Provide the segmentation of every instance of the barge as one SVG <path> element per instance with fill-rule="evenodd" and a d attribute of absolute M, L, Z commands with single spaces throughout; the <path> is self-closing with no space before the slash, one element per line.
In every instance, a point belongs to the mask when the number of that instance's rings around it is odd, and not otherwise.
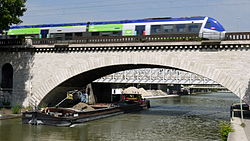
<path fill-rule="evenodd" d="M 77 124 L 93 120 L 99 119 L 116 115 L 140 110 L 149 108 L 150 106 L 150 101 L 142 98 L 141 95 L 137 94 L 122 94 L 121 96 L 120 94 L 121 99 L 117 102 L 108 104 L 101 104 L 89 105 L 85 104 L 85 105 L 86 106 L 81 109 L 67 108 L 51 107 L 47 107 L 43 109 L 34 111 L 27 111 L 22 113 L 22 123 L 24 124 L 41 125 L 64 126 L 70 126 L 74 124 Z M 88 108 L 87 107 L 87 105 L 89 110 L 84 110 Z M 84 106 L 84 103 L 80 103 L 78 104 L 83 104 Z"/>

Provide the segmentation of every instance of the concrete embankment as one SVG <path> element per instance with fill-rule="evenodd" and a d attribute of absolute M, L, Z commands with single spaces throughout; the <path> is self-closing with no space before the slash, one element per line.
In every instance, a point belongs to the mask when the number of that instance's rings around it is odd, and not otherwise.
<path fill-rule="evenodd" d="M 21 118 L 21 114 L 15 114 L 1 115 L 0 113 L 0 120 L 12 119 L 17 118 Z"/>
<path fill-rule="evenodd" d="M 2 108 L 1 110 L 0 108 L 0 120 L 11 119 L 16 118 L 20 118 L 21 116 L 21 114 L 12 114 L 12 113 L 11 109 Z"/>
<path fill-rule="evenodd" d="M 231 121 L 232 127 L 234 130 L 234 132 L 231 132 L 229 133 L 227 141 L 248 141 L 247 134 L 249 138 L 250 137 L 250 133 L 248 132 L 246 132 L 250 125 L 250 120 L 247 121 L 249 122 L 245 122 L 245 127 L 244 127 L 240 124 L 242 123 L 240 118 L 236 117 L 233 117 Z"/>

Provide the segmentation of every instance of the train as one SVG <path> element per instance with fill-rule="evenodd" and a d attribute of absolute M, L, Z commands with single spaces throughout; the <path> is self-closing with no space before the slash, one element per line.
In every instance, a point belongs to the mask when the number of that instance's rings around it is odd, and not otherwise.
<path fill-rule="evenodd" d="M 34 38 L 52 38 L 58 40 L 71 40 L 75 38 L 83 37 L 96 36 L 133 36 L 156 35 L 193 34 L 197 34 L 201 39 L 217 40 L 224 39 L 226 31 L 220 23 L 216 20 L 210 17 L 204 16 L 199 16 L 195 17 L 190 17 L 172 18 L 168 17 L 158 18 L 151 18 L 135 20 L 108 21 L 100 22 L 93 22 L 73 23 L 53 24 L 33 25 L 15 26 L 11 26 L 9 30 L 2 35 L 0 33 L 0 38 L 9 39 L 21 38 L 25 36 L 30 36 Z"/>

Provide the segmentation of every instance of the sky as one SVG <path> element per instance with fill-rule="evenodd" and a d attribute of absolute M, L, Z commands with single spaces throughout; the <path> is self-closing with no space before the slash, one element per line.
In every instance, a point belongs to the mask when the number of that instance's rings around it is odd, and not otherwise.
<path fill-rule="evenodd" d="M 21 25 L 48 24 L 70 23 L 79 22 L 107 21 L 122 20 L 130 20 L 147 18 L 170 17 L 180 17 L 203 16 L 208 16 L 213 18 L 219 21 L 224 27 L 227 31 L 236 32 L 250 32 L 250 0 L 87 0 L 27 0 L 26 5 L 27 10 L 22 18 L 23 22 Z"/>

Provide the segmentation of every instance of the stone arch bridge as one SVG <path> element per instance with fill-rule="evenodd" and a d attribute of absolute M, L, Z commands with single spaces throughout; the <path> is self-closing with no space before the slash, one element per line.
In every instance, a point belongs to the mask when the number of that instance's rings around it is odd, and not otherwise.
<path fill-rule="evenodd" d="M 250 87 L 250 40 L 229 40 L 231 41 L 211 42 L 203 42 L 199 41 L 185 42 L 154 42 L 132 43 L 78 44 L 69 43 L 65 44 L 52 44 L 14 45 L 2 46 L 0 54 L 0 68 L 7 63 L 13 65 L 13 88 L 11 94 L 11 102 L 15 104 L 21 104 L 25 106 L 31 105 L 40 104 L 49 100 L 53 100 L 53 95 L 60 95 L 69 89 L 80 88 L 89 83 L 103 76 L 120 71 L 124 70 L 142 68 L 171 68 L 188 71 L 208 78 L 222 85 L 249 103 Z M 1 94 L 8 90 L 1 88 Z M 0 80 L 2 80 L 2 70 L 0 70 Z"/>

